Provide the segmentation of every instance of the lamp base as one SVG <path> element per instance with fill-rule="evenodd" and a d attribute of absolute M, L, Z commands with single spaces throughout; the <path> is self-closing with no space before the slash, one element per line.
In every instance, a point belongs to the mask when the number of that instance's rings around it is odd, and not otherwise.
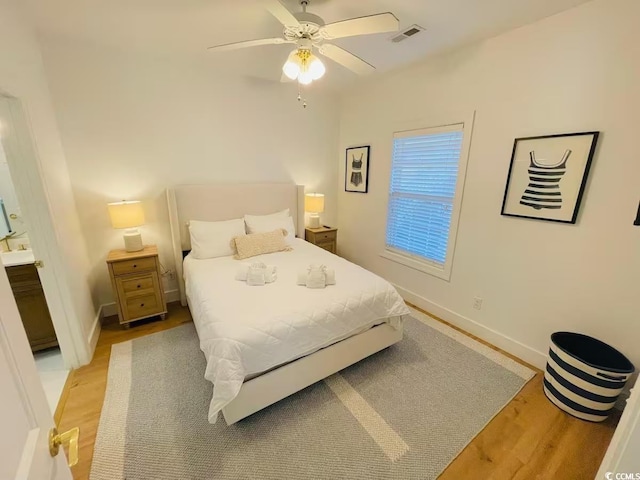
<path fill-rule="evenodd" d="M 123 237 L 125 245 L 125 250 L 128 252 L 134 252 L 143 250 L 144 246 L 142 242 L 142 238 L 140 233 L 137 229 L 125 231 Z"/>
<path fill-rule="evenodd" d="M 311 213 L 309 219 L 309 228 L 320 228 L 320 219 L 319 214 L 315 214 Z"/>

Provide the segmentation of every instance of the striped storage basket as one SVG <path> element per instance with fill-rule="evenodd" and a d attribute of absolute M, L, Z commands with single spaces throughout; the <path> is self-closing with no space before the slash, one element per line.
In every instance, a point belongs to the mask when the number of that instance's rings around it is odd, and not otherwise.
<path fill-rule="evenodd" d="M 568 413 L 578 418 L 595 422 L 601 422 L 607 418 L 614 406 L 627 380 L 634 370 L 633 364 L 619 351 L 599 340 L 582 334 L 566 332 L 557 332 L 552 335 L 548 361 L 544 377 L 544 392 L 551 402 Z"/>

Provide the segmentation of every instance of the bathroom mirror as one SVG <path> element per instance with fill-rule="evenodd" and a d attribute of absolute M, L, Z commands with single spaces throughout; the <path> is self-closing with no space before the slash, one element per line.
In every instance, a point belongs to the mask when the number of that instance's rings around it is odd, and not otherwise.
<path fill-rule="evenodd" d="M 12 233 L 11 224 L 10 226 L 9 218 L 7 214 L 3 199 L 0 197 L 0 238 L 4 237 L 10 233 Z"/>

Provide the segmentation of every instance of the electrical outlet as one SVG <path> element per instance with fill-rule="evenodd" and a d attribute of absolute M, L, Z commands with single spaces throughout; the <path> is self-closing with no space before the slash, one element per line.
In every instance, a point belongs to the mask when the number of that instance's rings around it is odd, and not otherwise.
<path fill-rule="evenodd" d="M 473 306 L 473 308 L 477 310 L 481 310 L 482 308 L 483 299 L 479 297 L 474 297 Z"/>
<path fill-rule="evenodd" d="M 167 270 L 161 275 L 171 281 L 173 281 L 175 278 L 175 271 L 173 270 Z"/>

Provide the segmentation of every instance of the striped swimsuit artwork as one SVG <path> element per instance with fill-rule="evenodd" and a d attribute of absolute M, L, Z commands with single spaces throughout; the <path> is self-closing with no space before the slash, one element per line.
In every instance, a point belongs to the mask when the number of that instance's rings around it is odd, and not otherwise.
<path fill-rule="evenodd" d="M 546 209 L 561 209 L 563 200 L 561 194 L 559 183 L 566 170 L 566 164 L 568 159 L 572 152 L 571 150 L 566 150 L 561 160 L 558 164 L 549 166 L 539 164 L 536 160 L 534 151 L 530 151 L 530 165 L 528 169 L 529 179 L 529 183 L 520 200 L 520 204 L 531 207 L 537 210 Z"/>

